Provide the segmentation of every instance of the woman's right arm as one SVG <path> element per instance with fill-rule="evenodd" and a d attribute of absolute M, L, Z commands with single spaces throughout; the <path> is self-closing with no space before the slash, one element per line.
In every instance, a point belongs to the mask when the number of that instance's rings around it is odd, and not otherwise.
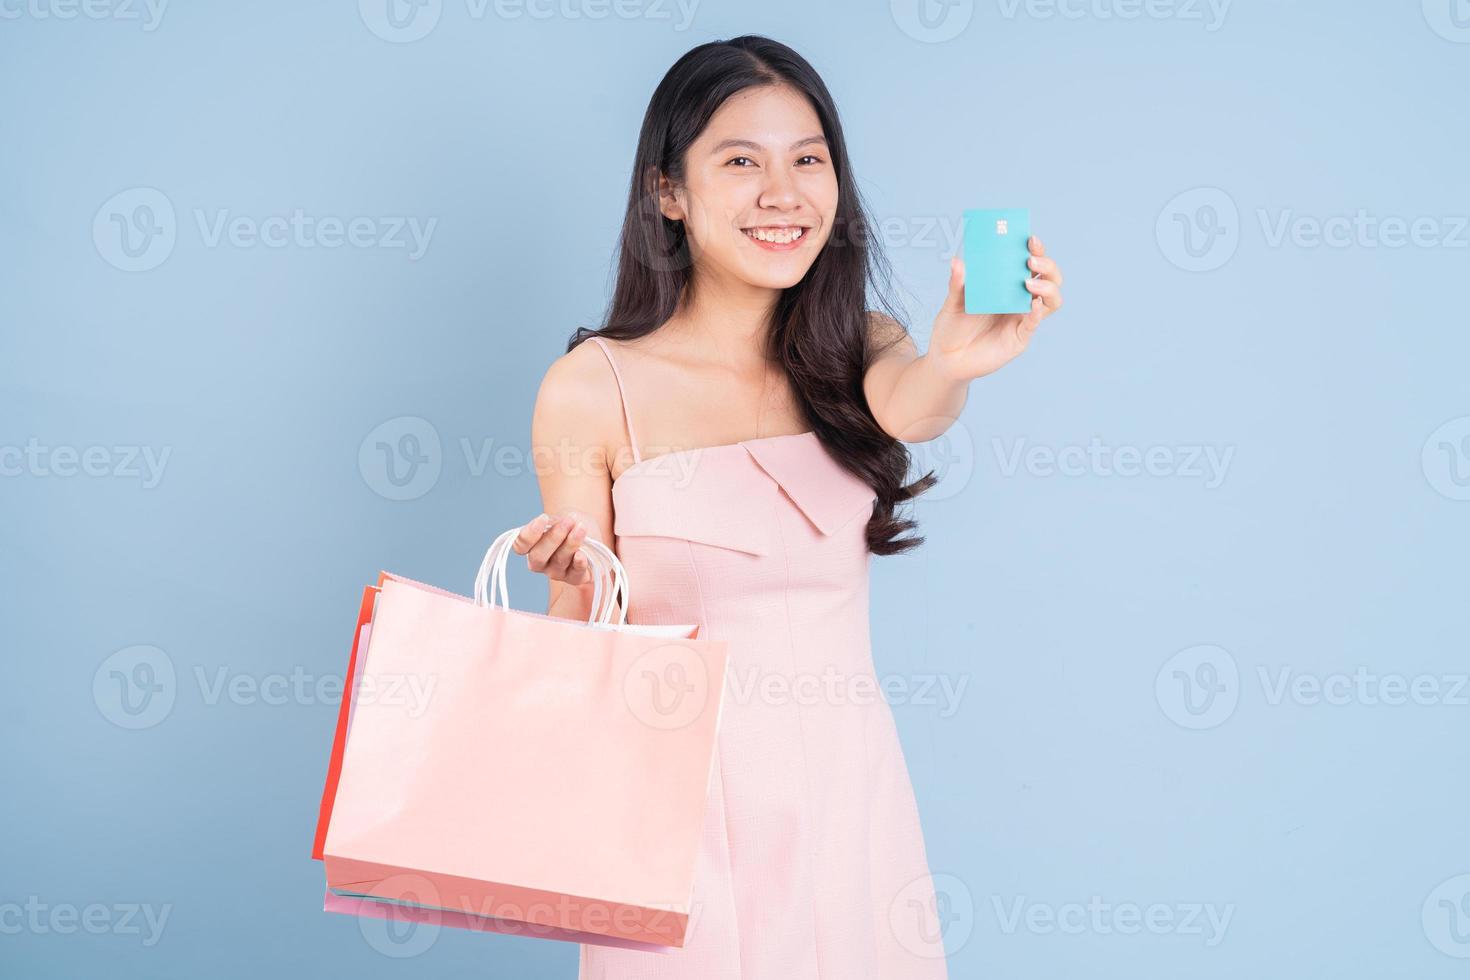
<path fill-rule="evenodd" d="M 621 421 L 621 408 L 615 380 L 606 361 L 594 344 L 585 342 L 556 360 L 548 369 L 538 391 L 532 420 L 531 453 L 541 493 L 543 513 L 522 527 L 511 548 L 518 554 L 526 554 L 530 570 L 549 576 L 548 615 L 582 621 L 590 617 L 593 585 L 585 554 L 577 554 L 578 547 L 589 536 L 611 548 L 612 508 L 609 446 L 620 431 L 609 424 Z"/>

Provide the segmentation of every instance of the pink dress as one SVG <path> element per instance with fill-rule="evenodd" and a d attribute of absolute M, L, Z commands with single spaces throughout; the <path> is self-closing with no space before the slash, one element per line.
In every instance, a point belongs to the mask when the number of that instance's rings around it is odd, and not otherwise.
<path fill-rule="evenodd" d="M 638 452 L 626 390 L 609 345 L 595 336 L 616 375 L 634 461 L 613 483 L 615 551 L 626 568 L 631 595 L 627 621 L 643 624 L 701 623 L 704 635 L 728 641 L 729 660 L 715 761 L 693 893 L 693 910 L 685 947 L 661 953 L 581 945 L 579 980 L 942 980 L 947 977 L 940 924 L 914 795 L 890 708 L 876 680 L 869 639 L 869 563 L 864 531 L 876 494 L 839 465 L 811 431 L 642 458 Z"/>

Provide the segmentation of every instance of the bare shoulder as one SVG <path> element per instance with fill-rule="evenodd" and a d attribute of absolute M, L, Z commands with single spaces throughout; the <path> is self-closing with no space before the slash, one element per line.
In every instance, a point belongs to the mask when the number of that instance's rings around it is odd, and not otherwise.
<path fill-rule="evenodd" d="M 620 398 L 616 380 L 606 357 L 594 341 L 587 339 L 552 362 L 541 380 L 536 398 L 532 426 L 532 442 L 537 446 L 554 447 L 558 445 L 605 449 L 614 430 L 610 422 L 620 419 Z"/>
<path fill-rule="evenodd" d="M 596 389 L 604 387 L 616 393 L 616 384 L 607 358 L 593 339 L 589 338 L 554 360 L 548 367 L 542 379 L 538 397 L 553 405 L 588 403 L 596 400 Z M 616 349 L 615 341 L 606 342 Z"/>

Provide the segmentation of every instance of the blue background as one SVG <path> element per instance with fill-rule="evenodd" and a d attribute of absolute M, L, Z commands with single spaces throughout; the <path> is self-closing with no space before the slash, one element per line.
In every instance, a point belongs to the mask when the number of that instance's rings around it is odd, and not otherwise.
<path fill-rule="evenodd" d="M 680 53 L 707 39 L 768 32 L 807 55 L 838 99 L 862 190 L 882 221 L 920 345 L 941 298 L 963 208 L 1023 206 L 1066 273 L 1068 303 L 1019 362 L 975 384 L 960 425 L 921 453 L 946 479 L 916 511 L 929 542 L 912 555 L 874 560 L 873 645 L 880 675 L 966 685 L 958 704 L 894 704 L 946 913 L 952 977 L 1463 976 L 1470 944 L 1467 714 L 1466 548 L 1470 543 L 1470 340 L 1465 329 L 1467 180 L 1469 44 L 1444 3 L 1236 2 L 1222 19 L 1183 0 L 1126 19 L 1127 0 L 1012 7 L 1009 0 L 908 9 L 904 5 L 703 1 L 684 30 L 672 5 L 634 16 L 500 16 L 451 0 L 422 9 L 423 38 L 401 41 L 367 3 L 177 3 L 157 21 L 59 16 L 66 0 L 32 0 L 0 20 L 0 418 L 3 624 L 0 975 L 33 977 L 575 976 L 575 946 L 444 931 L 412 958 L 393 957 L 405 940 L 321 911 L 322 869 L 308 857 L 335 710 L 331 697 L 209 697 L 216 678 L 329 677 L 343 670 L 361 585 L 382 568 L 465 591 L 487 541 L 538 512 L 539 494 L 525 455 L 534 390 L 571 330 L 602 313 L 637 129 L 652 87 Z M 197 218 L 289 216 L 294 210 L 387 231 L 395 215 L 437 220 L 423 255 L 388 247 L 210 243 Z M 1279 678 L 1350 676 L 1430 677 L 1432 704 L 1274 694 Z M 1310 222 L 1362 212 L 1378 220 L 1430 218 L 1429 243 L 1311 245 Z M 1063 916 L 1092 899 L 1166 908 L 1178 927 L 1124 933 L 1106 916 L 1063 931 L 1012 909 Z M 155 668 L 163 717 L 135 730 L 108 679 L 138 645 Z M 174 242 L 157 236 L 132 272 L 111 214 L 168 230 L 133 188 L 154 188 L 173 210 Z M 50 907 L 107 906 L 102 935 L 15 924 L 30 897 Z M 395 487 L 373 447 L 426 433 L 417 485 Z M 169 908 L 157 942 L 126 928 L 120 906 Z M 157 485 L 132 473 L 128 450 L 170 453 Z M 1231 915 L 1224 935 L 1180 924 L 1192 905 Z M 1153 450 L 1154 474 L 1119 475 L 1114 464 Z M 542 586 L 520 569 L 518 605 L 540 609 Z M 96 477 L 69 471 L 60 447 L 93 454 Z M 1190 459 L 1207 447 L 1230 460 L 1217 480 Z M 1057 470 L 1034 447 L 1083 463 Z"/>

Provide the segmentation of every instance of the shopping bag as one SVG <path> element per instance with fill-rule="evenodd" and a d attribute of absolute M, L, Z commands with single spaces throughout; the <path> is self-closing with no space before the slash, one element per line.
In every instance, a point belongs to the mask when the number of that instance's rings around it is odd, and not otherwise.
<path fill-rule="evenodd" d="M 395 942 L 391 937 L 397 932 L 416 937 L 419 928 L 434 930 L 443 927 L 615 947 L 657 953 L 668 953 L 672 947 L 555 927 L 533 925 L 522 922 L 406 903 L 340 896 L 328 890 L 324 898 L 323 911 L 353 915 L 361 919 L 387 919 L 392 924 L 372 933 L 382 941 Z"/>
<path fill-rule="evenodd" d="M 671 947 L 609 936 L 449 910 L 402 899 L 391 901 L 335 894 L 329 888 L 324 897 L 323 911 L 355 915 L 362 918 L 389 919 L 400 925 L 433 928 L 442 926 L 486 932 L 518 935 L 663 953 Z M 371 616 L 382 581 L 391 576 L 383 572 L 379 586 L 365 588 L 346 675 L 346 693 L 340 707 L 338 726 L 322 801 L 313 853 L 315 859 L 320 860 L 338 782 L 353 707 L 357 681 L 361 676 L 355 667 L 365 658 L 371 635 Z M 428 882 L 400 878 L 399 888 L 424 887 Z M 656 635 L 666 630 L 684 633 L 689 627 L 642 629 Z M 423 584 L 401 579 L 419 587 L 437 591 Z M 426 895 L 414 895 L 415 900 L 424 900 Z"/>
<path fill-rule="evenodd" d="M 333 745 L 328 764 L 328 773 L 322 796 L 312 854 L 313 859 L 322 861 L 324 843 L 339 780 L 348 724 L 354 700 L 354 684 L 358 676 L 357 668 L 361 651 L 370 635 L 370 622 L 379 588 L 371 586 L 364 588 L 343 687 Z"/>
<path fill-rule="evenodd" d="M 630 588 L 620 561 L 598 541 L 583 542 L 596 581 L 592 612 L 585 624 L 510 608 L 504 569 L 517 528 L 498 536 L 483 560 L 472 600 L 386 572 L 363 596 L 319 819 L 315 852 L 325 862 L 329 909 L 378 915 L 384 904 L 437 912 L 443 924 L 582 942 L 666 949 L 684 945 L 691 916 L 693 878 L 714 756 L 727 660 L 725 643 L 700 637 L 698 625 L 635 625 L 625 622 Z"/>

